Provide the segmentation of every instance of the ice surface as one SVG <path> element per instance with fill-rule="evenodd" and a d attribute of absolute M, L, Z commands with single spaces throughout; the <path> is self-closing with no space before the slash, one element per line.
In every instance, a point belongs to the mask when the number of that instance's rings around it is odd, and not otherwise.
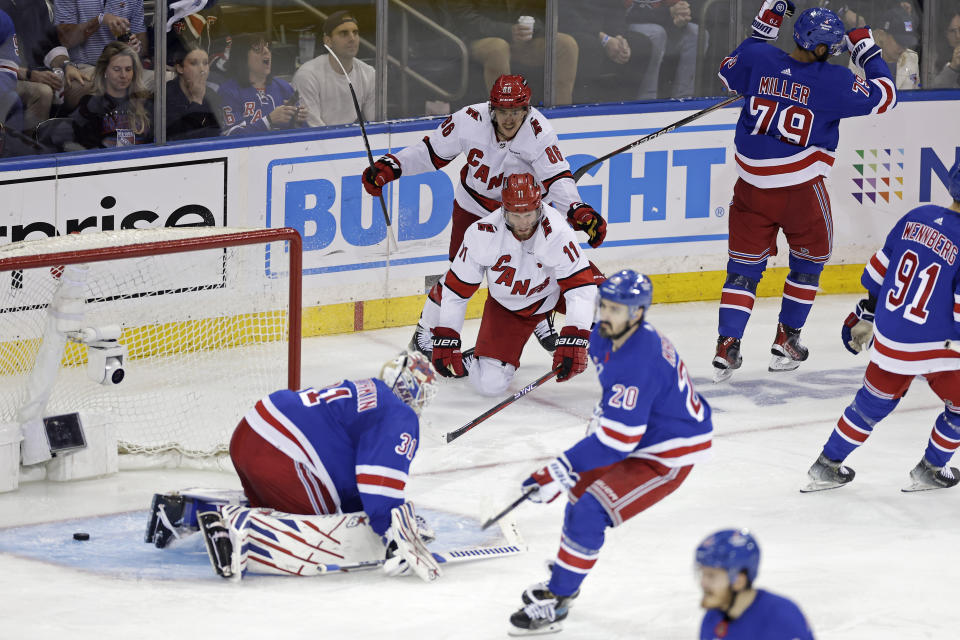
<path fill-rule="evenodd" d="M 699 388 L 712 404 L 716 429 L 713 461 L 699 465 L 675 494 L 609 533 L 601 555 L 559 639 L 695 639 L 701 615 L 692 557 L 696 544 L 713 529 L 750 526 L 763 551 L 758 585 L 797 600 L 820 638 L 879 640 L 953 637 L 960 625 L 955 586 L 960 564 L 960 489 L 902 495 L 909 471 L 921 457 L 940 403 L 922 380 L 915 383 L 900 407 L 847 462 L 858 472 L 854 483 L 838 490 L 802 495 L 797 491 L 837 419 L 858 388 L 868 356 L 850 356 L 840 345 L 839 328 L 856 296 L 820 296 L 802 336 L 811 358 L 793 373 L 766 372 L 779 301 L 760 300 L 743 342 L 744 365 L 727 384 L 710 383 L 717 306 L 715 302 L 653 306 L 648 319 L 673 340 Z M 111 545 L 101 545 L 87 562 L 26 559 L 14 553 L 0 553 L 0 637 L 119 640 L 205 636 L 224 638 L 503 638 L 523 588 L 545 577 L 544 561 L 556 552 L 563 509 L 560 501 L 549 506 L 523 504 L 514 512 L 531 552 L 517 557 L 448 566 L 442 579 L 428 585 L 416 579 L 389 579 L 376 572 L 302 579 L 255 577 L 236 585 L 187 572 L 181 581 L 94 570 L 110 564 Z M 442 434 L 467 422 L 497 401 L 472 394 L 467 381 L 444 381 L 436 402 L 427 411 L 407 496 L 425 508 L 484 517 L 518 496 L 520 479 L 580 438 L 600 389 L 592 370 L 562 384 L 549 382 L 451 444 L 441 444 Z M 64 484 L 33 482 L 0 497 L 0 528 L 146 510 L 152 493 L 193 486 L 239 487 L 235 476 L 219 472 L 164 470 L 123 472 L 115 477 Z M 410 339 L 409 327 L 308 340 L 304 345 L 304 384 L 324 385 L 342 378 L 368 377 Z M 513 388 L 519 388 L 548 370 L 550 357 L 531 340 Z M 471 344 L 479 323 L 470 321 L 463 342 Z M 68 537 L 72 523 L 58 528 Z"/>

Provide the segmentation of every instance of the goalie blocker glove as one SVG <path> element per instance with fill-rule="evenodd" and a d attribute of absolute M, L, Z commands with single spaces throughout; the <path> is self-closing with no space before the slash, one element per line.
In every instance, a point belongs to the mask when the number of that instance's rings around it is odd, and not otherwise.
<path fill-rule="evenodd" d="M 579 480 L 579 475 L 572 471 L 569 461 L 564 456 L 560 456 L 534 473 L 522 482 L 522 490 L 528 499 L 537 503 L 549 503 L 556 499 L 562 492 L 571 490 Z"/>
<path fill-rule="evenodd" d="M 443 327 L 435 327 L 432 332 L 432 358 L 434 367 L 439 374 L 445 377 L 452 377 L 459 378 L 467 375 L 466 369 L 463 362 L 463 356 L 461 352 L 461 343 L 460 334 L 451 328 Z"/>
<path fill-rule="evenodd" d="M 789 0 L 766 0 L 752 23 L 752 33 L 753 37 L 765 40 L 776 40 L 785 15 L 789 17 L 795 13 L 795 4 Z"/>
<path fill-rule="evenodd" d="M 362 180 L 363 186 L 367 193 L 374 197 L 378 197 L 382 195 L 382 189 L 384 185 L 400 177 L 402 173 L 399 163 L 396 158 L 390 155 L 385 155 L 380 158 L 374 163 L 372 167 L 367 167 L 362 174 Z"/>
<path fill-rule="evenodd" d="M 572 228 L 585 232 L 589 238 L 588 242 L 591 247 L 595 248 L 601 245 L 605 238 L 607 225 L 605 219 L 594 209 L 588 204 L 581 202 L 575 202 L 571 204 L 567 213 L 568 223 Z"/>
<path fill-rule="evenodd" d="M 869 26 L 850 30 L 846 35 L 844 41 L 847 48 L 850 52 L 852 61 L 861 68 L 873 57 L 881 53 L 881 49 L 875 41 L 871 30 Z"/>
<path fill-rule="evenodd" d="M 587 365 L 587 352 L 590 332 L 571 326 L 563 328 L 556 342 L 556 348 L 554 352 L 553 369 L 559 372 L 557 378 L 558 382 L 563 382 L 584 371 Z"/>
<path fill-rule="evenodd" d="M 846 318 L 841 330 L 842 341 L 845 348 L 855 355 L 871 344 L 873 338 L 876 298 L 867 298 L 859 301 L 854 310 Z"/>
<path fill-rule="evenodd" d="M 382 569 L 387 576 L 402 576 L 415 574 L 424 581 L 431 582 L 442 575 L 437 561 L 425 545 L 412 502 L 407 502 L 391 510 L 391 525 L 384 537 L 386 548 L 386 559 Z"/>

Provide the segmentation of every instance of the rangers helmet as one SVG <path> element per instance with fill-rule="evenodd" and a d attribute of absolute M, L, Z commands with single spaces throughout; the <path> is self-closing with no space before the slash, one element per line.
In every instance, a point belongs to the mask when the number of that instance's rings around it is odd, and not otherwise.
<path fill-rule="evenodd" d="M 381 370 L 380 378 L 389 385 L 396 396 L 409 406 L 419 415 L 424 408 L 431 402 L 437 391 L 437 374 L 428 359 L 419 353 L 402 353 L 384 364 Z"/>
<path fill-rule="evenodd" d="M 495 80 L 490 93 L 490 108 L 496 108 L 511 109 L 529 106 L 532 92 L 522 75 L 501 75 Z"/>
<path fill-rule="evenodd" d="M 540 189 L 532 175 L 527 173 L 508 175 L 502 190 L 502 202 L 504 210 L 516 213 L 524 213 L 538 209 L 541 201 L 541 194 Z"/>
<path fill-rule="evenodd" d="M 640 308 L 646 310 L 651 305 L 653 286 L 651 281 L 646 276 L 635 271 L 627 269 L 620 271 L 606 279 L 599 287 L 599 298 L 629 306 L 631 316 L 635 316 Z"/>
<path fill-rule="evenodd" d="M 799 48 L 812 52 L 820 44 L 826 45 L 830 54 L 834 56 L 838 55 L 844 51 L 844 24 L 837 14 L 828 9 L 817 7 L 804 10 L 797 18 L 794 25 L 794 39 Z"/>
<path fill-rule="evenodd" d="M 954 201 L 960 202 L 960 159 L 957 161 L 950 170 L 948 174 L 947 187 L 950 194 Z"/>
<path fill-rule="evenodd" d="M 731 585 L 741 572 L 746 572 L 749 587 L 758 575 L 760 556 L 759 544 L 747 529 L 730 529 L 719 531 L 709 536 L 701 542 L 696 551 L 696 563 L 701 566 L 719 568 L 727 570 Z"/>

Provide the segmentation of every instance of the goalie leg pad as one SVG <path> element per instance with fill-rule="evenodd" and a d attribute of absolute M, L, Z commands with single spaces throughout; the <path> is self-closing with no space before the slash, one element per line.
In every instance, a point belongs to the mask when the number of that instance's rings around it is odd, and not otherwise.
<path fill-rule="evenodd" d="M 324 515 L 295 515 L 268 509 L 226 506 L 221 509 L 236 546 L 234 563 L 240 573 L 309 576 L 319 575 L 320 567 L 326 564 L 342 565 L 376 561 L 383 557 L 383 547 L 379 537 L 370 527 L 368 517 L 364 512 Z"/>
<path fill-rule="evenodd" d="M 198 513 L 198 521 L 204 540 L 208 555 L 214 570 L 219 576 L 229 579 L 240 579 L 242 574 L 234 572 L 233 553 L 234 549 L 229 531 L 225 525 L 218 510 L 212 510 Z"/>

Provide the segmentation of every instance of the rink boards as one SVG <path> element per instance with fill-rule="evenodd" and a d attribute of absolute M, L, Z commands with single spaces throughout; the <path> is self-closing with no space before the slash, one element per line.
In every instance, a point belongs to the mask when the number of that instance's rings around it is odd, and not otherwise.
<path fill-rule="evenodd" d="M 304 238 L 303 298 L 306 336 L 415 322 L 427 284 L 446 269 L 451 200 L 463 159 L 456 160 L 441 171 L 403 178 L 384 191 L 399 249 L 389 252 L 380 204 L 363 191 L 359 176 L 368 162 L 358 126 L 319 131 L 281 133 L 260 138 L 220 139 L 186 145 L 62 155 L 0 164 L 0 244 L 47 235 L 131 227 L 200 225 L 297 228 Z M 582 245 L 590 259 L 606 271 L 629 266 L 655 275 L 658 302 L 718 298 L 726 256 L 727 212 L 735 179 L 733 135 L 739 108 L 725 108 L 602 164 L 579 181 L 580 194 L 609 220 L 607 240 L 598 250 Z M 841 127 L 841 143 L 829 183 L 835 228 L 833 257 L 821 284 L 825 292 L 857 291 L 860 266 L 878 248 L 892 223 L 910 207 L 948 199 L 942 180 L 960 150 L 956 135 L 944 135 L 942 123 L 954 121 L 959 92 L 901 93 L 901 104 L 889 114 L 845 120 Z M 568 107 L 544 110 L 560 136 L 560 147 L 574 170 L 586 162 L 715 103 L 716 98 L 663 103 Z M 374 156 L 416 143 L 440 122 L 435 118 L 367 126 Z M 779 294 L 787 255 L 781 250 L 761 288 L 760 295 Z M 471 316 L 479 312 L 482 295 L 471 305 Z"/>

